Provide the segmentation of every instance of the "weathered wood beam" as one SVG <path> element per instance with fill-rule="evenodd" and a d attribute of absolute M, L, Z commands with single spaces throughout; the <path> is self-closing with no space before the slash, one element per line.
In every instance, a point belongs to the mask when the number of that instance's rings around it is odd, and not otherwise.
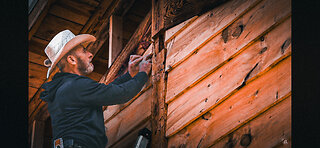
<path fill-rule="evenodd" d="M 110 17 L 109 30 L 109 54 L 108 63 L 108 67 L 110 67 L 117 56 L 121 51 L 122 49 L 122 30 L 123 30 L 122 25 L 122 17 L 120 16 L 113 15 Z"/>
<path fill-rule="evenodd" d="M 77 2 L 89 5 L 93 7 L 98 7 L 99 6 L 99 2 L 95 0 L 77 0 Z"/>
<path fill-rule="evenodd" d="M 147 31 L 151 23 L 151 12 L 149 12 L 144 19 L 140 24 L 138 28 L 132 36 L 128 43 L 127 44 L 113 63 L 105 75 L 101 78 L 100 82 L 102 82 L 106 84 L 110 83 L 117 75 L 123 64 L 128 58 L 130 54 L 134 51 L 139 43 L 143 38 L 144 35 Z"/>
<path fill-rule="evenodd" d="M 166 10 L 163 15 L 164 15 L 164 19 L 163 24 L 166 29 L 170 28 L 194 16 L 203 14 L 204 13 L 210 10 L 227 1 L 229 0 L 208 0 L 204 1 L 190 0 L 186 1 L 180 0 L 167 0 L 163 6 L 164 6 L 164 10 Z"/>
<path fill-rule="evenodd" d="M 39 9 L 40 12 L 41 10 L 41 12 L 35 21 L 31 26 L 27 26 L 29 27 L 29 31 L 28 40 L 32 39 L 31 38 L 36 32 L 40 26 L 40 25 L 47 14 L 49 10 L 49 9 L 51 6 L 56 0 L 48 0 L 48 2 L 46 4 L 43 9 Z"/>
<path fill-rule="evenodd" d="M 116 0 L 112 2 L 107 10 L 108 11 L 102 11 L 105 12 L 104 14 L 98 23 L 101 22 L 103 22 L 101 26 L 99 26 L 98 31 L 86 30 L 86 33 L 94 34 L 94 35 L 97 39 L 93 44 L 89 45 L 88 50 L 94 55 L 100 50 L 108 39 L 109 33 L 110 32 L 106 30 L 109 30 L 109 19 L 112 14 L 117 7 L 119 7 L 120 0 Z M 80 34 L 84 32 L 83 28 L 80 32 Z M 91 27 L 91 29 L 95 29 L 95 27 Z M 95 26 L 97 26 L 96 24 Z"/>
<path fill-rule="evenodd" d="M 130 9 L 135 2 L 137 0 L 129 0 L 129 2 L 127 2 L 124 6 L 123 5 L 124 9 L 122 12 L 121 16 L 123 17 L 125 14 L 126 16 L 126 14 Z"/>
<path fill-rule="evenodd" d="M 152 0 L 152 24 L 151 37 L 153 38 L 157 37 L 155 36 L 160 32 L 162 35 L 164 31 L 164 16 L 165 12 L 164 7 L 164 1 L 160 0 Z"/>
<path fill-rule="evenodd" d="M 96 26 L 95 24 L 102 20 L 102 16 L 103 16 L 105 11 L 110 7 L 113 7 L 110 5 L 114 5 L 116 4 L 121 0 L 112 0 L 114 1 L 108 0 L 105 0 L 101 1 L 99 6 L 98 7 L 95 11 L 94 13 L 89 19 L 81 30 L 80 32 L 81 34 L 84 33 L 92 33 L 90 32 L 94 26 Z"/>
<path fill-rule="evenodd" d="M 159 35 L 154 41 L 154 48 L 152 62 L 152 76 L 151 78 L 153 86 L 152 89 L 152 111 L 151 109 L 152 115 L 151 119 L 152 135 L 152 139 L 151 143 L 151 147 L 157 147 L 161 148 L 163 147 L 167 147 L 167 140 L 165 136 L 166 129 L 167 111 L 167 104 L 165 103 L 166 77 L 167 75 L 164 70 L 165 65 L 164 64 L 166 56 L 166 49 L 163 48 L 164 43 L 163 40 L 163 35 Z"/>
<path fill-rule="evenodd" d="M 44 9 L 48 2 L 48 0 L 38 0 L 36 4 L 31 12 L 28 17 L 28 29 L 29 31 L 41 13 Z"/>
<path fill-rule="evenodd" d="M 165 66 L 167 51 L 164 47 L 164 19 L 163 14 L 165 10 L 163 6 L 164 1 L 158 0 L 152 0 L 152 21 L 151 36 L 154 40 L 153 46 L 152 69 L 152 74 L 151 79 L 153 87 L 152 88 L 152 99 L 153 97 L 151 108 L 151 129 L 152 133 L 151 138 L 151 147 L 161 148 L 168 147 L 168 139 L 165 137 L 166 133 L 167 111 L 167 105 L 165 102 L 166 89 L 167 73 L 165 73 Z"/>

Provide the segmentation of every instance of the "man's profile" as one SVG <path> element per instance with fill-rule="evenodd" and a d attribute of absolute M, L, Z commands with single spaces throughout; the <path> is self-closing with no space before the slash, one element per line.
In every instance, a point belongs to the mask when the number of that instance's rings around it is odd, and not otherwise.
<path fill-rule="evenodd" d="M 93 36 L 88 34 L 83 34 L 75 36 L 71 31 L 66 30 L 57 34 L 49 43 L 45 49 L 45 53 L 49 58 L 43 62 L 48 68 L 47 79 L 55 67 L 59 68 L 61 72 L 54 74 L 52 81 L 46 83 L 41 87 L 45 90 L 41 93 L 40 98 L 48 103 L 48 110 L 50 114 L 52 122 L 53 142 L 55 147 L 62 146 L 66 147 L 89 148 L 103 148 L 107 145 L 107 140 L 104 123 L 102 106 L 112 105 L 125 103 L 135 96 L 142 88 L 148 79 L 151 67 L 151 55 L 143 57 L 138 55 L 132 55 L 129 60 L 128 72 L 107 85 L 92 80 L 86 76 L 94 70 L 94 66 L 92 62 L 93 55 L 86 48 L 88 44 L 93 42 L 97 39 Z"/>

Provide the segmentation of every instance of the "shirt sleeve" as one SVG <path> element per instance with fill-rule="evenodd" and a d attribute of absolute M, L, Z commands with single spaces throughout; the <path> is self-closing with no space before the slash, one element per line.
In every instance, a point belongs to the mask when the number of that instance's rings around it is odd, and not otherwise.
<path fill-rule="evenodd" d="M 86 104 L 84 105 L 102 106 L 120 104 L 122 104 L 128 101 L 138 94 L 148 79 L 147 73 L 143 72 L 139 72 L 138 74 L 129 80 L 125 82 L 120 84 L 116 83 L 111 83 L 107 85 L 106 85 L 102 83 L 98 83 L 94 81 L 89 78 L 83 77 L 78 80 L 76 80 L 75 85 L 77 93 L 75 93 L 77 97 L 80 102 Z M 124 80 L 126 79 L 122 79 L 120 80 Z"/>
<path fill-rule="evenodd" d="M 115 84 L 117 84 L 115 85 L 123 83 L 131 79 L 132 78 L 130 74 L 129 73 L 129 72 L 125 73 L 124 75 L 120 76 L 117 78 L 112 82 L 110 83 Z"/>

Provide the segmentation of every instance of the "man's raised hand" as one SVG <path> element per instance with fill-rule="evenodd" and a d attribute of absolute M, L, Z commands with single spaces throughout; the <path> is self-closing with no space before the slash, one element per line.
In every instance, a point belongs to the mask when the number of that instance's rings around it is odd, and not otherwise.
<path fill-rule="evenodd" d="M 139 67 L 139 72 L 146 72 L 147 74 L 148 75 L 149 75 L 151 68 L 151 60 L 152 54 L 150 54 L 145 56 L 144 56 L 142 61 L 140 62 Z"/>
<path fill-rule="evenodd" d="M 134 77 L 139 71 L 139 64 L 143 59 L 145 57 L 143 57 L 139 55 L 131 55 L 129 61 L 128 67 L 129 75 L 130 73 L 131 77 Z"/>

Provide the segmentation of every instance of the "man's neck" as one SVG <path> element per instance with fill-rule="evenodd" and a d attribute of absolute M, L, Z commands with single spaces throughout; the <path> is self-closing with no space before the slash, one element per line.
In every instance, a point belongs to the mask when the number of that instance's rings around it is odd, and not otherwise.
<path fill-rule="evenodd" d="M 76 74 L 82 76 L 86 76 L 84 75 L 83 74 L 78 71 L 80 70 L 74 69 L 64 69 L 64 71 L 62 72 Z"/>

